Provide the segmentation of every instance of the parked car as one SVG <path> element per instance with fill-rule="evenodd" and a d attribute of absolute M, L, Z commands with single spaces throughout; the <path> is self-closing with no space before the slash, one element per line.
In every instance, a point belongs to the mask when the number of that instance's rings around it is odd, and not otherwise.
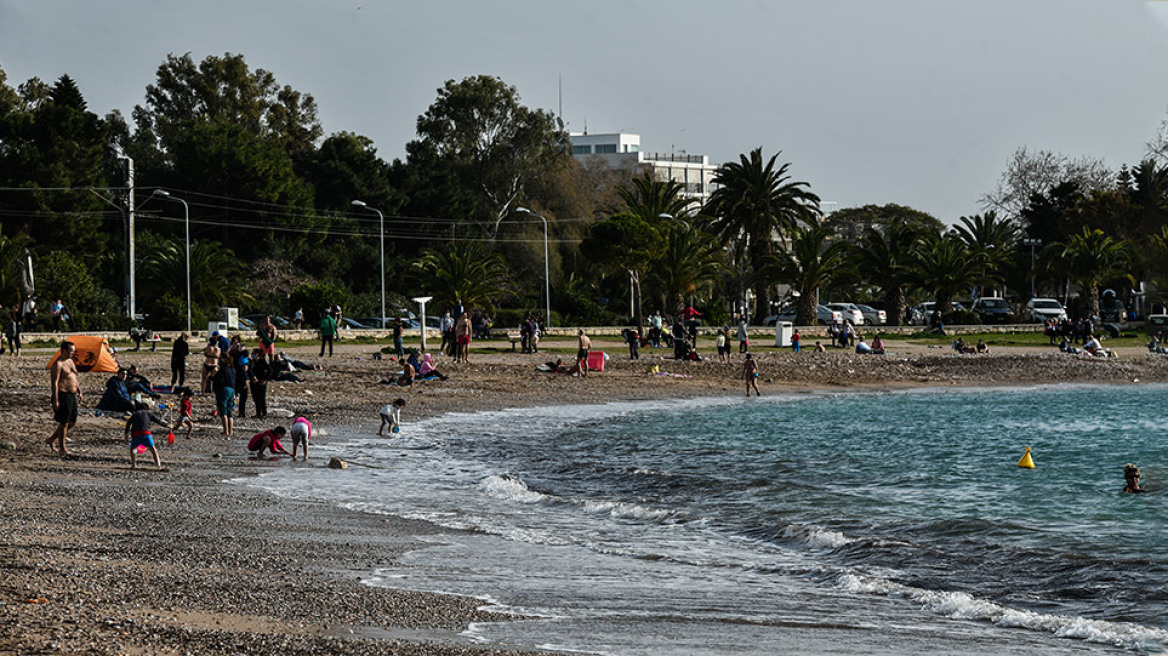
<path fill-rule="evenodd" d="M 875 308 L 869 305 L 861 304 L 856 305 L 861 311 L 864 317 L 864 325 L 885 325 L 887 322 L 887 314 L 884 310 Z"/>
<path fill-rule="evenodd" d="M 911 325 L 918 325 L 927 326 L 931 319 L 936 302 L 928 301 L 911 308 L 906 308 L 906 310 L 911 316 L 908 322 Z M 958 302 L 951 302 L 951 309 L 964 309 L 964 306 Z"/>
<path fill-rule="evenodd" d="M 1027 302 L 1024 312 L 1024 317 L 1031 322 L 1044 322 L 1052 319 L 1058 321 L 1062 321 L 1067 319 L 1067 314 L 1064 307 L 1058 300 L 1050 298 L 1033 298 Z"/>
<path fill-rule="evenodd" d="M 272 323 L 279 329 L 289 328 L 293 325 L 289 320 L 277 315 L 271 315 L 270 314 Z M 246 318 L 252 325 L 259 326 L 263 321 L 264 317 L 269 315 L 259 314 L 248 314 L 240 317 L 241 321 Z"/>
<path fill-rule="evenodd" d="M 770 326 L 774 326 L 780 321 L 794 323 L 797 315 L 797 311 L 796 306 L 792 304 L 782 308 L 777 315 L 771 315 L 764 320 L 765 325 Z M 817 322 L 821 324 L 827 325 L 838 321 L 842 323 L 843 317 L 840 312 L 832 310 L 821 304 L 817 310 Z"/>
<path fill-rule="evenodd" d="M 854 304 L 850 303 L 827 303 L 826 305 L 829 309 L 839 312 L 844 320 L 849 320 L 854 326 L 864 325 L 865 319 L 862 310 Z"/>
<path fill-rule="evenodd" d="M 979 315 L 983 324 L 1000 323 L 1010 323 L 1013 319 L 1013 311 L 1010 303 L 1003 298 L 997 297 L 982 297 L 975 300 L 972 305 L 972 310 Z"/>
<path fill-rule="evenodd" d="M 371 327 L 351 318 L 343 318 L 339 327 L 342 329 L 371 329 Z"/>

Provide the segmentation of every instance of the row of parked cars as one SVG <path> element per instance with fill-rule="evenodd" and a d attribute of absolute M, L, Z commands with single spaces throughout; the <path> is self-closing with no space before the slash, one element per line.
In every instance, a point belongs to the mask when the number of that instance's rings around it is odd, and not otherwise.
<path fill-rule="evenodd" d="M 819 324 L 826 325 L 847 320 L 856 325 L 878 326 L 887 324 L 887 312 L 868 305 L 848 303 L 819 304 L 816 319 Z M 997 297 L 983 297 L 974 301 L 968 309 L 978 314 L 983 324 L 1000 323 L 1011 323 L 1015 321 L 1013 305 L 1005 299 Z M 1065 309 L 1058 300 L 1049 298 L 1034 298 L 1029 301 L 1022 312 L 1022 321 L 1040 323 L 1049 320 L 1062 320 L 1068 318 Z M 935 306 L 935 302 L 925 302 L 907 309 L 909 325 L 928 325 Z M 765 318 L 766 325 L 772 326 L 779 322 L 795 322 L 797 311 L 793 303 L 781 308 L 777 314 Z M 966 309 L 963 304 L 955 302 L 951 305 L 958 309 Z"/>

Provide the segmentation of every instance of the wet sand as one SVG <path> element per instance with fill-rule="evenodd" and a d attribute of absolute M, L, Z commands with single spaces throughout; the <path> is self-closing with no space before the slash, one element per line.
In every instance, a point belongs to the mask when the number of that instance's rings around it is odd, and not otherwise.
<path fill-rule="evenodd" d="M 220 438 L 208 397 L 196 397 L 196 434 L 159 447 L 167 472 L 131 470 L 119 420 L 83 415 L 71 437 L 72 458 L 57 458 L 43 443 L 52 430 L 48 388 L 49 349 L 27 349 L 23 358 L 0 357 L 0 603 L 0 653 L 187 654 L 433 654 L 518 653 L 471 644 L 459 634 L 471 622 L 507 619 L 481 610 L 479 600 L 363 586 L 358 575 L 393 564 L 404 551 L 424 547 L 417 538 L 449 532 L 422 522 L 361 514 L 314 503 L 288 501 L 223 481 L 276 467 L 325 466 L 321 458 L 299 463 L 248 460 L 245 444 L 252 433 L 291 419 L 238 419 L 234 440 Z M 390 371 L 390 362 L 371 359 L 378 346 L 342 344 L 333 358 L 318 359 L 312 346 L 289 348 L 289 354 L 324 368 L 303 373 L 304 383 L 272 383 L 268 407 L 305 415 L 326 432 L 377 431 L 377 409 L 397 396 L 406 397 L 405 422 L 446 413 L 541 405 L 744 394 L 740 355 L 730 364 L 660 360 L 665 351 L 643 350 L 641 361 L 628 361 L 626 350 L 613 342 L 596 345 L 612 354 L 605 371 L 583 379 L 534 370 L 555 355 L 498 352 L 473 353 L 469 366 L 438 362 L 449 381 L 424 383 L 409 391 L 377 383 Z M 1168 381 L 1168 357 L 1122 348 L 1118 359 L 1069 357 L 1047 349 L 998 349 L 990 356 L 961 356 L 947 349 L 898 344 L 899 356 L 859 356 L 841 351 L 818 353 L 761 352 L 762 393 L 799 389 L 1156 382 Z M 137 364 L 154 383 L 169 382 L 169 352 L 122 352 L 122 364 Z M 82 374 L 85 408 L 97 404 L 107 374 Z M 195 374 L 196 358 L 188 359 L 188 374 Z M 666 375 L 648 374 L 654 364 Z"/>

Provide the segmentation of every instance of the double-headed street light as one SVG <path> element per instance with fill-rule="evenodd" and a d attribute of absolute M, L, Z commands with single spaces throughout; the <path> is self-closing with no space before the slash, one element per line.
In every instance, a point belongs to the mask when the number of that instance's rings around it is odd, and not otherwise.
<path fill-rule="evenodd" d="M 516 211 L 520 213 L 525 214 L 539 218 L 543 223 L 544 239 L 545 279 L 545 327 L 551 327 L 550 300 L 550 284 L 549 261 L 548 236 L 548 224 L 546 218 L 524 207 L 517 207 Z"/>
<path fill-rule="evenodd" d="M 186 201 L 180 198 L 173 196 L 167 191 L 160 189 L 155 189 L 152 195 L 162 198 L 168 198 L 182 203 L 184 210 L 185 242 L 186 270 L 186 332 L 191 335 L 191 309 L 192 301 L 191 297 L 190 250 L 189 211 L 189 207 Z"/>
<path fill-rule="evenodd" d="M 1024 246 L 1029 246 L 1031 250 L 1031 298 L 1035 297 L 1036 288 L 1035 283 L 1035 249 L 1042 246 L 1043 240 L 1035 238 L 1025 238 L 1020 241 Z"/>
<path fill-rule="evenodd" d="M 378 213 L 379 219 L 380 252 L 381 292 L 381 329 L 387 328 L 386 323 L 385 279 L 384 232 L 384 218 L 383 213 L 379 210 L 369 206 L 364 202 L 360 200 L 353 200 L 350 205 Z"/>

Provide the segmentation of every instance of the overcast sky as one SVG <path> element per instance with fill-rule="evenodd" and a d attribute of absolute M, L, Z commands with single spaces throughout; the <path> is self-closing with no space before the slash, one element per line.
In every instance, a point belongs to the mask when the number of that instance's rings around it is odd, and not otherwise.
<path fill-rule="evenodd" d="M 571 131 L 639 133 L 643 150 L 705 154 L 718 164 L 758 146 L 792 164 L 792 173 L 838 207 L 895 202 L 930 212 L 947 223 L 980 210 L 977 200 L 994 186 L 1012 153 L 1020 146 L 1104 159 L 1113 168 L 1139 161 L 1168 109 L 1168 3 L 1163 0 L 872 0 L 633 1 L 477 0 L 412 2 L 273 0 L 115 0 L 0 0 L 0 63 L 14 86 L 34 76 L 50 81 L 65 73 L 76 79 L 94 112 L 121 109 L 128 117 L 167 54 L 189 52 L 196 60 L 229 52 L 243 54 L 251 67 L 272 70 L 278 81 L 315 96 L 326 133 L 346 130 L 369 136 L 387 161 L 403 155 L 416 123 L 444 81 L 477 74 L 492 74 L 517 87 L 525 104 L 557 111 L 559 79 L 563 79 L 563 118 Z"/>

